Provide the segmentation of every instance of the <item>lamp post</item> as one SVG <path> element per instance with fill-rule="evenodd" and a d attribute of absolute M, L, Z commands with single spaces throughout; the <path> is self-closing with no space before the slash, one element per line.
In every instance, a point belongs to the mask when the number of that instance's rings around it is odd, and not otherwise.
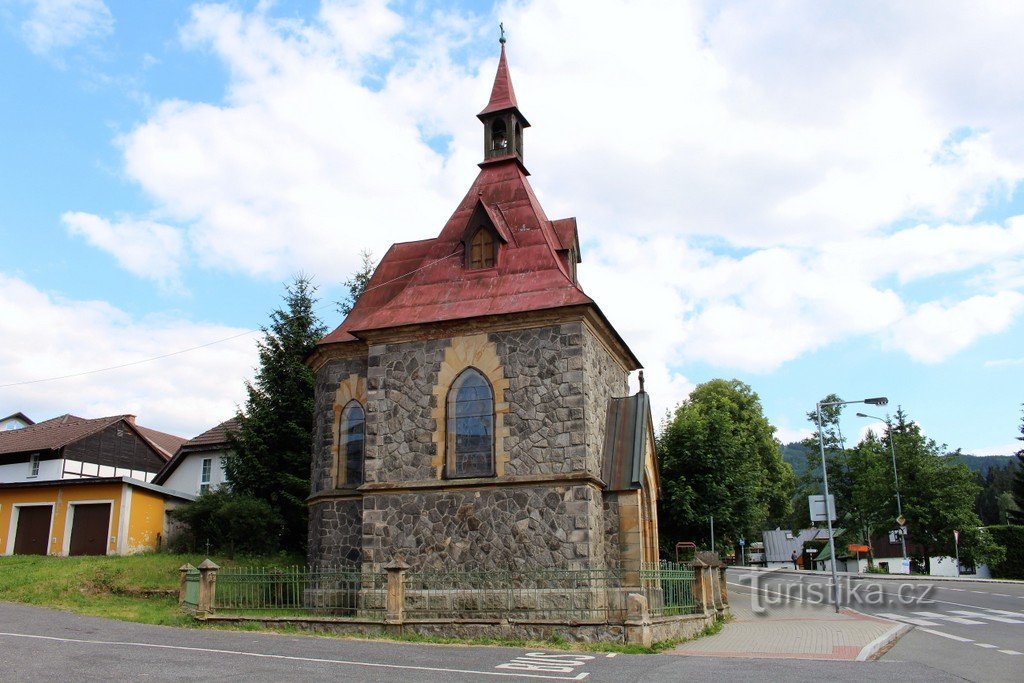
<path fill-rule="evenodd" d="M 839 613 L 839 587 L 836 566 L 836 555 L 829 503 L 829 492 L 822 426 L 821 407 L 862 403 L 873 405 L 885 405 L 889 402 L 885 396 L 851 401 L 816 402 L 816 412 L 820 451 L 822 464 L 825 515 L 829 534 L 829 543 L 835 612 Z"/>
<path fill-rule="evenodd" d="M 898 519 L 903 519 L 898 476 L 894 446 L 894 437 L 891 423 L 888 417 L 884 420 L 887 426 L 891 450 L 892 463 L 894 476 L 895 494 L 897 505 Z M 900 522 L 900 536 L 902 552 L 902 557 L 905 567 L 907 563 L 908 558 L 905 537 L 902 527 L 905 526 Z M 855 414 L 859 417 L 881 420 L 882 418 L 859 412 Z"/>

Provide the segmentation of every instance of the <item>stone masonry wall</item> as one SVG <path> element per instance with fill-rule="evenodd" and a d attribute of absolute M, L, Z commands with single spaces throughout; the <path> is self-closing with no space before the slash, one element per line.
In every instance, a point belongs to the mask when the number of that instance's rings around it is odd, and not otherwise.
<path fill-rule="evenodd" d="M 361 547 L 362 541 L 362 501 L 358 498 L 337 499 L 318 501 L 311 505 L 309 511 L 309 528 L 307 558 L 310 565 L 359 564 L 362 559 Z"/>
<path fill-rule="evenodd" d="M 370 346 L 368 361 L 365 481 L 370 482 L 391 482 L 421 480 L 436 478 L 431 466 L 436 446 L 431 442 L 436 423 L 432 416 L 433 390 L 445 349 L 451 342 L 445 339 Z"/>
<path fill-rule="evenodd" d="M 602 558 L 593 557 L 592 537 L 602 529 L 590 529 L 590 521 L 598 516 L 594 508 L 600 505 L 600 495 L 588 485 L 547 486 L 418 492 L 366 495 L 364 499 L 363 530 L 363 560 L 378 568 L 401 554 L 412 568 L 444 570 L 576 568 L 600 566 Z"/>
<path fill-rule="evenodd" d="M 506 466 L 506 475 L 565 473 L 585 470 L 583 339 L 581 323 L 573 323 L 540 328 L 489 334 L 490 338 L 496 345 L 510 385 L 504 400 L 510 405 L 504 423 L 509 432 L 504 448 L 510 458 Z"/>
<path fill-rule="evenodd" d="M 586 471 L 600 477 L 609 399 L 627 396 L 629 392 L 628 383 L 628 374 L 593 334 L 585 328 L 583 334 L 584 396 L 584 408 L 586 427 Z"/>
<path fill-rule="evenodd" d="M 329 361 L 316 373 L 315 402 L 312 439 L 313 445 L 310 476 L 311 488 L 311 495 L 332 487 L 331 470 L 333 463 L 332 447 L 334 438 L 332 431 L 334 426 L 334 402 L 339 383 L 353 374 L 366 377 L 366 358 L 354 358 Z"/>

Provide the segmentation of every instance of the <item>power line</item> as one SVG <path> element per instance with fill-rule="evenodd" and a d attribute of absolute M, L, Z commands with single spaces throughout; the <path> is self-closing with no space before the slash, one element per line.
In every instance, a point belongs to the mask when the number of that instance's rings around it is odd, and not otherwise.
<path fill-rule="evenodd" d="M 262 330 L 248 330 L 240 333 L 191 347 L 155 356 L 110 366 L 79 372 L 45 378 L 0 384 L 0 389 L 62 380 L 91 375 L 143 364 L 187 353 L 209 347 L 260 332 Z M 380 288 L 407 277 L 448 259 L 458 254 L 460 250 L 456 249 L 452 253 L 389 280 L 365 289 L 363 293 Z M 314 308 L 314 312 L 330 306 L 332 304 L 327 304 Z M 282 319 L 283 322 L 299 316 L 290 316 Z"/>

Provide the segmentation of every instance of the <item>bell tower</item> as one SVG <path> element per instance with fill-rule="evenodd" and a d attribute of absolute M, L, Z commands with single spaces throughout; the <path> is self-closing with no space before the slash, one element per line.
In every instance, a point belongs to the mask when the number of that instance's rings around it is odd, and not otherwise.
<path fill-rule="evenodd" d="M 505 52 L 506 40 L 502 24 L 501 29 L 500 45 L 501 51 L 497 71 L 488 104 L 477 116 L 484 125 L 484 162 L 513 158 L 523 163 L 523 130 L 531 125 L 519 110 L 508 68 Z"/>

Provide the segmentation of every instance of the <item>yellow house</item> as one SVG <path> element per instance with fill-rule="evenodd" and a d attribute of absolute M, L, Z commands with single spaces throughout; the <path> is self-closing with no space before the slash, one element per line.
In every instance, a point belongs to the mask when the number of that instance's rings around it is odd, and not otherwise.
<path fill-rule="evenodd" d="M 89 478 L 18 482 L 0 484 L 0 549 L 3 555 L 22 554 L 61 555 L 122 555 L 157 549 L 167 537 L 168 525 L 166 510 L 186 501 L 194 500 L 194 496 L 127 477 Z"/>

